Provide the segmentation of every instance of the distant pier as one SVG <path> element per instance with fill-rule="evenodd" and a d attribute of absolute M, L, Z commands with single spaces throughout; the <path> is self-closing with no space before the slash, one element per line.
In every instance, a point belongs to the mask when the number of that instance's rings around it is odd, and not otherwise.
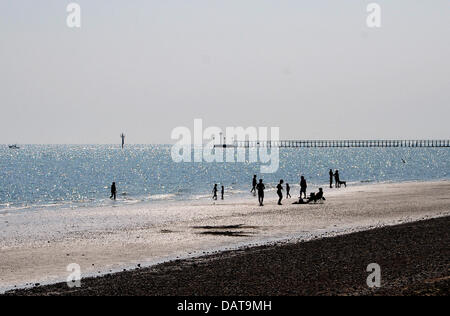
<path fill-rule="evenodd" d="M 218 144 L 213 147 L 217 148 L 246 148 L 263 147 L 294 148 L 450 148 L 450 140 L 283 140 L 281 141 L 235 141 L 230 144 Z"/>

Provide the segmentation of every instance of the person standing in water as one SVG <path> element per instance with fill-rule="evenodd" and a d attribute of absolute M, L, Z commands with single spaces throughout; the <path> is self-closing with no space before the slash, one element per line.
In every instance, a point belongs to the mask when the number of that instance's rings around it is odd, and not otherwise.
<path fill-rule="evenodd" d="M 256 189 L 258 192 L 258 199 L 260 206 L 263 206 L 264 196 L 265 184 L 264 186 L 263 181 L 264 180 L 260 179 L 258 184 L 256 185 Z"/>
<path fill-rule="evenodd" d="M 112 199 L 116 200 L 117 193 L 116 184 L 117 183 L 113 182 L 111 188 L 111 194 L 110 199 Z"/>
<path fill-rule="evenodd" d="M 300 187 L 300 198 L 302 198 L 302 193 L 304 194 L 305 200 L 307 196 L 306 194 L 307 188 L 307 183 L 305 178 L 303 177 L 305 176 L 301 176 Z"/>
<path fill-rule="evenodd" d="M 221 188 L 221 200 L 224 200 L 224 194 L 225 190 L 223 185 Z"/>
<path fill-rule="evenodd" d="M 257 189 L 256 190 L 257 182 L 257 177 L 255 174 L 252 181 L 252 185 L 251 194 L 252 192 L 255 196 L 256 195 Z"/>
<path fill-rule="evenodd" d="M 290 187 L 289 183 L 286 183 L 286 199 L 291 198 L 290 191 Z"/>
<path fill-rule="evenodd" d="M 330 169 L 329 174 L 330 180 L 329 178 L 330 182 L 330 188 L 334 188 L 333 187 L 334 174 L 332 169 Z"/>
<path fill-rule="evenodd" d="M 336 170 L 335 175 L 334 173 L 335 181 L 335 186 L 336 188 L 340 188 L 340 179 L 339 170 Z"/>
<path fill-rule="evenodd" d="M 213 200 L 217 200 L 217 193 L 218 191 L 217 184 L 215 184 L 213 190 L 212 189 L 213 196 Z"/>
<path fill-rule="evenodd" d="M 278 205 L 282 205 L 281 200 L 282 202 L 283 197 L 282 190 L 283 190 L 283 186 L 281 185 L 285 182 L 282 180 L 280 180 L 280 182 L 277 186 L 277 194 L 279 198 L 278 203 Z"/>

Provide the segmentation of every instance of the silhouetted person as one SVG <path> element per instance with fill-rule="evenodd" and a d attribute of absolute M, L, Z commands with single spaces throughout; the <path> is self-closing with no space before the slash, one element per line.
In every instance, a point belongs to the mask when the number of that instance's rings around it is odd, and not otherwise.
<path fill-rule="evenodd" d="M 305 198 L 307 197 L 306 195 L 307 187 L 307 183 L 304 177 L 305 176 L 301 176 L 300 187 L 300 198 L 302 197 L 302 193 L 303 193 Z"/>
<path fill-rule="evenodd" d="M 321 188 L 319 188 L 319 192 L 315 194 L 312 198 L 312 199 L 309 200 L 309 202 L 314 201 L 315 204 L 316 202 L 321 200 L 325 200 L 324 193 L 323 194 L 323 189 Z"/>
<path fill-rule="evenodd" d="M 277 194 L 279 198 L 278 203 L 278 205 L 282 205 L 281 200 L 282 202 L 283 197 L 282 190 L 283 190 L 283 186 L 281 185 L 285 182 L 282 180 L 280 180 L 279 184 L 277 186 Z"/>
<path fill-rule="evenodd" d="M 217 184 L 215 184 L 212 193 L 213 191 L 213 200 L 217 200 L 217 193 L 218 191 Z"/>
<path fill-rule="evenodd" d="M 221 199 L 224 200 L 224 194 L 225 190 L 223 185 L 221 188 Z"/>
<path fill-rule="evenodd" d="M 323 193 L 323 189 L 321 188 L 319 188 L 319 192 L 317 193 L 311 193 L 310 197 L 309 198 L 304 200 L 305 199 L 300 198 L 298 202 L 294 202 L 293 204 L 308 204 L 312 202 L 316 203 L 319 201 L 324 200 L 324 201 L 326 200 Z"/>
<path fill-rule="evenodd" d="M 263 181 L 264 180 L 260 179 L 258 184 L 256 185 L 256 189 L 258 193 L 258 199 L 260 206 L 263 206 L 264 196 L 265 184 L 264 186 Z"/>
<path fill-rule="evenodd" d="M 286 199 L 291 198 L 290 191 L 290 187 L 289 183 L 286 183 Z"/>
<path fill-rule="evenodd" d="M 116 200 L 117 193 L 116 184 L 117 183 L 113 182 L 111 188 L 111 194 L 110 199 L 112 199 Z"/>
<path fill-rule="evenodd" d="M 255 174 L 252 181 L 252 186 L 251 193 L 255 193 L 253 194 L 256 195 L 257 189 L 256 190 L 257 182 L 257 177 Z"/>
<path fill-rule="evenodd" d="M 333 187 L 334 174 L 332 169 L 331 168 L 329 172 L 330 180 L 330 188 L 334 188 Z"/>
<path fill-rule="evenodd" d="M 335 186 L 336 188 L 340 188 L 340 177 L 339 172 L 337 169 L 334 175 L 335 181 Z"/>

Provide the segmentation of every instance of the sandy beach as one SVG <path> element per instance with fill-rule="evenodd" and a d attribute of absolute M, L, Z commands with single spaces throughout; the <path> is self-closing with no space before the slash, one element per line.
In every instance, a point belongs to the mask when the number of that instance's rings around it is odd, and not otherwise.
<path fill-rule="evenodd" d="M 255 199 L 250 197 L 244 200 L 219 202 L 213 206 L 212 202 L 168 205 L 163 207 L 149 205 L 124 208 L 103 208 L 80 210 L 53 210 L 23 213 L 0 213 L 0 230 L 2 237 L 0 244 L 0 287 L 3 292 L 19 287 L 58 282 L 67 279 L 66 267 L 73 262 L 81 266 L 83 278 L 108 274 L 138 267 L 144 268 L 160 263 L 215 254 L 228 250 L 243 249 L 260 245 L 298 245 L 300 241 L 305 241 L 351 233 L 434 218 L 443 218 L 450 215 L 450 181 L 439 182 L 379 184 L 358 186 L 340 190 L 324 190 L 327 200 L 324 204 L 310 205 L 290 205 L 295 200 L 285 201 L 284 206 L 277 206 L 275 194 L 268 194 L 265 207 L 258 207 Z M 434 247 L 444 247 L 443 243 Z"/>
<path fill-rule="evenodd" d="M 447 296 L 450 292 L 449 258 L 450 254 L 450 236 L 449 232 L 450 216 L 381 228 L 329 238 L 297 243 L 270 245 L 223 252 L 205 257 L 174 261 L 148 268 L 118 273 L 95 278 L 84 279 L 81 287 L 70 289 L 63 283 L 10 292 L 5 295 L 43 296 L 51 295 L 88 296 L 106 295 L 155 296 L 220 296 L 328 296 L 332 295 L 349 296 L 373 295 L 406 296 Z M 369 273 L 365 269 L 369 262 L 379 264 L 381 271 L 380 288 L 368 288 L 366 281 Z"/>

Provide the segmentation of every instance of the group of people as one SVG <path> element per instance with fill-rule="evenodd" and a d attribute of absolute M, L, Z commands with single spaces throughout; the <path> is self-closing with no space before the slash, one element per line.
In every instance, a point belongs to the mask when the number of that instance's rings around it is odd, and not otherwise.
<path fill-rule="evenodd" d="M 322 200 L 325 200 L 323 189 L 319 187 L 319 192 L 315 193 L 310 193 L 309 198 L 307 195 L 307 191 L 308 185 L 306 180 L 304 176 L 301 176 L 300 185 L 300 196 L 298 201 L 292 204 L 307 204 L 313 202 L 315 203 Z M 264 206 L 265 190 L 266 188 L 264 182 L 263 184 L 263 179 L 257 179 L 257 175 L 254 175 L 252 181 L 252 188 L 250 192 L 258 196 L 258 201 L 260 206 Z M 346 182 L 340 180 L 339 170 L 334 171 L 330 169 L 330 189 L 333 185 L 334 180 L 336 184 L 336 188 L 340 188 L 342 184 L 346 186 Z M 278 198 L 278 205 L 282 205 L 284 186 L 283 188 L 284 181 L 282 178 L 276 186 Z M 213 200 L 218 200 L 218 186 L 219 185 L 215 184 L 212 192 L 213 194 Z M 291 198 L 290 190 L 291 190 L 289 183 L 285 183 L 286 191 L 286 199 Z M 221 188 L 221 199 L 224 200 L 224 193 L 225 189 L 223 185 Z"/>
<path fill-rule="evenodd" d="M 215 184 L 212 193 L 213 191 L 213 200 L 218 200 L 218 186 L 219 185 Z M 221 186 L 221 200 L 224 200 L 224 196 L 225 190 L 224 186 Z"/>
<path fill-rule="evenodd" d="M 315 202 L 326 199 L 323 196 L 323 190 L 324 189 L 320 188 L 318 194 L 312 193 L 308 199 L 307 197 L 307 186 L 308 188 L 307 182 L 304 176 L 301 176 L 300 185 L 300 196 L 299 201 L 293 204 L 305 204 L 309 203 L 313 201 Z M 258 183 L 257 178 L 255 174 L 252 181 L 252 186 L 251 193 L 258 194 L 258 201 L 260 206 L 264 206 L 264 190 L 266 189 L 262 179 L 260 179 Z M 284 188 L 283 187 L 284 181 L 285 180 L 281 179 L 276 187 L 277 191 L 278 198 L 278 205 L 282 205 L 283 195 Z M 291 188 L 289 184 L 290 183 L 286 183 L 286 199 L 291 198 L 290 190 Z"/>
<path fill-rule="evenodd" d="M 341 181 L 340 178 L 339 170 L 336 170 L 334 173 L 332 169 L 330 169 L 329 174 L 330 184 L 330 188 L 333 188 L 333 181 L 334 179 L 336 189 L 337 188 L 340 188 L 343 184 L 346 188 L 346 183 L 345 181 Z"/>
<path fill-rule="evenodd" d="M 300 196 L 298 202 L 294 202 L 293 204 L 307 204 L 311 202 L 316 202 L 321 200 L 325 200 L 323 193 L 323 189 L 319 188 L 319 193 L 311 193 L 309 198 L 307 195 L 307 182 L 304 176 L 301 176 L 300 185 Z M 258 201 L 260 206 L 263 206 L 264 198 L 264 190 L 266 189 L 262 179 L 257 180 L 257 175 L 254 175 L 252 181 L 252 187 L 251 191 L 255 196 L 258 195 Z M 333 182 L 335 183 L 335 187 L 339 188 L 344 184 L 346 188 L 346 182 L 340 180 L 339 172 L 337 169 L 334 173 L 331 168 L 329 172 L 330 180 L 330 188 L 333 188 Z M 283 195 L 284 187 L 283 189 L 284 180 L 281 179 L 277 186 L 278 205 L 282 205 Z M 111 194 L 110 198 L 116 200 L 117 194 L 116 184 L 117 183 L 113 182 L 111 188 Z M 213 195 L 213 200 L 218 200 L 218 184 L 215 184 L 212 191 Z M 286 183 L 286 199 L 291 198 L 290 190 L 291 188 L 289 184 L 290 183 Z M 221 186 L 221 200 L 224 200 L 225 188 L 224 186 Z"/>

